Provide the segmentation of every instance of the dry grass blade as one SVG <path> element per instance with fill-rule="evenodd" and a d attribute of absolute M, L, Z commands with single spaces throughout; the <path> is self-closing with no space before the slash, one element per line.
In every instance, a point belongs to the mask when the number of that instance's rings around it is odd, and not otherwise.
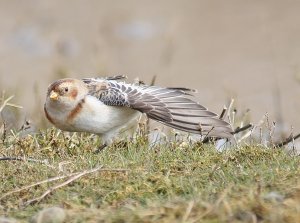
<path fill-rule="evenodd" d="M 85 175 L 100 171 L 105 171 L 122 172 L 126 172 L 129 170 L 123 169 L 103 169 L 102 166 L 100 166 L 90 170 L 86 170 L 77 174 L 71 174 L 71 178 L 62 183 L 56 185 L 50 188 L 46 191 L 40 196 L 27 201 L 22 205 L 26 206 L 31 204 L 40 202 L 43 199 L 48 195 L 54 191 L 62 187 L 63 187 Z"/>
<path fill-rule="evenodd" d="M 21 108 L 23 107 L 18 105 L 14 104 L 8 102 L 14 97 L 13 95 L 4 100 L 0 108 L 0 112 L 2 112 L 3 109 L 7 106 L 16 107 L 17 108 Z"/>
<path fill-rule="evenodd" d="M 232 109 L 234 103 L 234 99 L 231 99 L 230 103 L 229 104 L 226 112 L 224 116 L 228 116 L 229 123 L 232 125 L 234 123 L 232 119 L 230 117 L 230 113 Z"/>
<path fill-rule="evenodd" d="M 12 194 L 23 191 L 24 190 L 31 189 L 29 188 L 35 187 L 42 184 L 46 183 L 50 183 L 50 182 L 62 179 L 76 175 L 80 173 L 81 172 L 75 172 L 77 173 L 73 173 L 68 175 L 59 176 L 48 179 L 41 181 L 38 182 L 30 185 L 25 186 L 21 188 L 16 189 L 12 191 L 10 191 L 4 194 L 0 197 L 0 200 L 2 200 L 6 197 Z"/>
<path fill-rule="evenodd" d="M 195 203 L 194 201 L 190 201 L 188 204 L 188 206 L 184 215 L 182 219 L 182 222 L 187 222 L 187 220 L 192 210 Z"/>
<path fill-rule="evenodd" d="M 300 133 L 295 136 L 292 136 L 292 135 L 288 137 L 285 141 L 275 144 L 274 147 L 281 147 L 288 144 L 289 143 L 299 138 L 300 137 Z"/>
<path fill-rule="evenodd" d="M 72 176 L 71 178 L 64 182 L 60 184 L 58 184 L 50 188 L 46 191 L 40 196 L 27 201 L 27 202 L 24 203 L 25 206 L 29 205 L 33 203 L 37 203 L 39 202 L 48 195 L 55 190 L 67 185 L 72 182 L 83 176 L 96 172 L 100 170 L 101 170 L 102 166 L 98 167 L 97 167 L 90 170 L 86 170 L 78 174 Z"/>
<path fill-rule="evenodd" d="M 154 86 L 156 81 L 157 76 L 155 75 L 154 75 L 151 80 L 150 85 L 150 86 Z"/>

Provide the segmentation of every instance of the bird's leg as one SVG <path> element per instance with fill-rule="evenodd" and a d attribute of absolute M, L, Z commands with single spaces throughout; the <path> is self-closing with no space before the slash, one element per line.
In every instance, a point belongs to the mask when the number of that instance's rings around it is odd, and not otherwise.
<path fill-rule="evenodd" d="M 103 144 L 99 146 L 94 152 L 96 154 L 98 154 L 99 153 L 112 143 L 112 139 L 111 141 L 109 137 L 107 136 L 109 135 L 98 134 L 99 138 L 100 137 L 102 143 Z"/>
<path fill-rule="evenodd" d="M 103 150 L 105 150 L 103 149 L 107 147 L 107 144 L 105 143 L 103 144 L 97 148 L 94 152 L 95 154 L 99 153 Z"/>

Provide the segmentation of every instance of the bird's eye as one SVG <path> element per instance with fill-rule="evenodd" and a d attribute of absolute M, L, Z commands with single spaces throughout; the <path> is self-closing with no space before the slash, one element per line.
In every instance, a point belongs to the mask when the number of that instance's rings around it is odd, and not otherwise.
<path fill-rule="evenodd" d="M 64 88 L 65 93 L 66 92 L 70 91 L 69 90 L 68 87 Z"/>

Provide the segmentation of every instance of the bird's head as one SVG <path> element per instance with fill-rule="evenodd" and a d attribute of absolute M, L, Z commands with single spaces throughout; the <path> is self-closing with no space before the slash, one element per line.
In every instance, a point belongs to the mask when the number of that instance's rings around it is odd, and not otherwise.
<path fill-rule="evenodd" d="M 62 80 L 58 80 L 51 84 L 48 88 L 46 102 L 55 105 L 55 104 L 60 106 L 65 105 L 62 107 L 74 107 L 78 102 L 80 100 L 86 95 L 88 90 L 87 89 L 85 85 L 81 80 L 73 79 L 60 79 Z"/>

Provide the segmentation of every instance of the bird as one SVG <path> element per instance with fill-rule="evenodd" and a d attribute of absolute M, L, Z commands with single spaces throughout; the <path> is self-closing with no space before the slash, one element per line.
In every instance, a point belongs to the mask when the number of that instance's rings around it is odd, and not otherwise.
<path fill-rule="evenodd" d="M 98 135 L 102 138 L 103 148 L 113 142 L 119 132 L 139 117 L 143 112 L 150 119 L 154 120 L 172 128 L 186 132 L 196 134 L 207 137 L 228 138 L 232 138 L 232 129 L 229 123 L 223 120 L 219 119 L 217 114 L 210 111 L 195 100 L 195 90 L 182 87 L 167 87 L 151 86 L 139 83 L 127 83 L 121 80 L 127 78 L 123 74 L 104 78 L 102 77 L 77 79 L 71 78 L 59 79 L 49 85 L 44 106 L 45 117 L 56 127 L 64 131 L 75 132 L 86 132 Z"/>

